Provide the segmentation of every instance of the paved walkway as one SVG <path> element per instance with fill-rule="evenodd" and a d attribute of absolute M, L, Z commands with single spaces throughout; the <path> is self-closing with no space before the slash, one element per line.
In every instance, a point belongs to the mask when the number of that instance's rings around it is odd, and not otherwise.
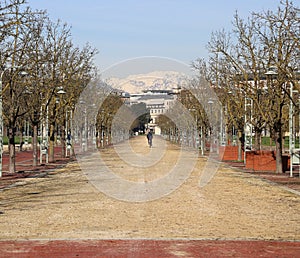
<path fill-rule="evenodd" d="M 54 162 L 47 163 L 44 155 L 41 164 L 40 161 L 40 157 L 38 152 L 38 162 L 37 166 L 33 166 L 33 154 L 32 150 L 28 149 L 23 151 L 18 151 L 16 148 L 16 173 L 13 174 L 9 173 L 9 155 L 7 151 L 3 152 L 2 169 L 2 176 L 0 179 L 0 190 L 4 188 L 9 187 L 12 185 L 25 178 L 36 177 L 41 177 L 48 173 L 57 169 L 65 166 L 70 161 L 74 160 L 74 157 L 70 158 L 62 158 L 61 154 L 62 150 L 60 146 L 54 148 Z"/>
<path fill-rule="evenodd" d="M 78 155 L 78 162 L 71 162 L 64 168 L 49 171 L 44 178 L 27 178 L 20 181 L 13 187 L 0 191 L 0 257 L 7 257 L 146 257 L 300 257 L 300 196 L 298 191 L 291 191 L 247 173 L 243 173 L 217 162 L 207 162 L 207 158 L 199 157 L 195 158 L 195 152 L 167 143 L 158 137 L 154 137 L 154 147 L 150 149 L 144 137 L 135 137 L 128 144 L 124 143 L 96 154 L 82 156 Z M 210 179 L 200 188 L 202 178 Z M 218 168 L 216 173 L 206 173 L 213 168 Z"/>

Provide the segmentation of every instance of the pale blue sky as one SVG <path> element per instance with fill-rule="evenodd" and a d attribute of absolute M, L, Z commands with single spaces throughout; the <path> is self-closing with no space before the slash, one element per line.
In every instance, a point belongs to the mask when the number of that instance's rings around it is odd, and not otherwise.
<path fill-rule="evenodd" d="M 99 54 L 96 58 L 96 63 L 101 70 L 123 60 L 143 56 L 158 56 L 172 58 L 188 64 L 200 57 L 207 57 L 206 45 L 212 32 L 224 28 L 229 31 L 236 9 L 241 17 L 247 18 L 252 11 L 275 10 L 279 4 L 279 0 L 184 0 L 153 0 L 149 1 L 139 0 L 62 0 L 28 0 L 28 4 L 34 9 L 46 9 L 52 20 L 60 19 L 72 26 L 73 42 L 81 47 L 86 41 L 99 50 Z"/>

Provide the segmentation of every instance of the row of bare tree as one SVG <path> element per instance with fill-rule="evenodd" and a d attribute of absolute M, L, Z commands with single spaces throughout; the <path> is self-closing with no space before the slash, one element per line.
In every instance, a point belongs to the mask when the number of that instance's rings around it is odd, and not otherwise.
<path fill-rule="evenodd" d="M 48 135 L 50 140 L 49 147 L 49 160 L 54 161 L 54 139 L 59 127 L 64 135 L 64 128 L 66 116 L 66 112 L 73 110 L 82 91 L 97 73 L 93 60 L 98 51 L 88 44 L 81 47 L 75 46 L 72 40 L 71 27 L 59 20 L 52 22 L 46 12 L 41 10 L 33 10 L 26 4 L 25 0 L 0 0 L 0 43 L 1 49 L 0 60 L 3 108 L 1 119 L 8 132 L 10 157 L 9 172 L 15 172 L 15 134 L 18 128 L 22 127 L 25 121 L 30 121 L 33 131 L 33 165 L 37 165 L 38 154 L 37 156 L 38 125 L 47 118 L 47 122 L 49 126 Z M 66 135 L 61 136 L 63 142 Z"/>
<path fill-rule="evenodd" d="M 238 138 L 240 146 L 246 124 L 251 124 L 255 137 L 255 150 L 261 150 L 261 137 L 264 130 L 269 131 L 276 147 L 277 172 L 282 172 L 283 135 L 291 129 L 287 126 L 290 113 L 296 118 L 299 111 L 300 91 L 299 81 L 300 77 L 300 10 L 290 0 L 282 0 L 276 12 L 266 11 L 259 13 L 252 13 L 248 20 L 243 20 L 236 14 L 233 20 L 233 28 L 230 32 L 223 29 L 213 32 L 207 46 L 210 54 L 208 61 L 200 58 L 193 62 L 193 67 L 197 72 L 198 76 L 189 82 L 188 91 L 181 92 L 181 101 L 189 109 L 197 110 L 192 114 L 197 117 L 198 127 L 203 126 L 207 132 L 211 127 L 219 130 L 217 134 L 221 133 L 220 124 L 222 118 L 227 130 L 227 134 L 231 133 L 233 127 L 238 130 Z M 217 119 L 209 118 L 209 109 L 207 104 L 210 100 L 214 114 L 218 113 Z M 211 94 L 211 88 L 216 95 Z M 251 105 L 251 109 L 247 105 Z"/>

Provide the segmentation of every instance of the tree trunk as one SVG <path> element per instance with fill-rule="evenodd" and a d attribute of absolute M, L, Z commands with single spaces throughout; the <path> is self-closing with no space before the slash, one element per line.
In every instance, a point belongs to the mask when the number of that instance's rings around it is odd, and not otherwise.
<path fill-rule="evenodd" d="M 99 147 L 99 132 L 96 128 L 96 149 L 100 148 Z"/>
<path fill-rule="evenodd" d="M 277 131 L 276 133 L 275 131 L 275 135 L 276 157 L 276 173 L 283 173 L 282 158 L 282 140 L 281 133 Z"/>
<path fill-rule="evenodd" d="M 20 151 L 22 151 L 24 139 L 23 138 L 23 133 L 21 130 L 19 141 L 20 147 Z"/>
<path fill-rule="evenodd" d="M 232 145 L 233 141 L 233 133 L 228 131 L 226 133 L 226 138 L 227 140 L 226 145 Z"/>
<path fill-rule="evenodd" d="M 15 134 L 14 128 L 10 127 L 8 130 L 9 148 L 9 173 L 15 173 L 16 169 L 15 162 L 15 142 L 14 138 Z"/>
<path fill-rule="evenodd" d="M 50 134 L 49 141 L 50 139 L 49 144 L 49 162 L 54 162 L 54 150 L 55 134 L 55 126 L 52 122 L 50 125 L 50 132 L 49 132 Z"/>
<path fill-rule="evenodd" d="M 85 151 L 84 150 L 83 141 L 82 133 L 82 130 L 80 130 L 78 131 L 79 137 L 79 141 L 81 152 Z"/>
<path fill-rule="evenodd" d="M 213 151 L 213 139 L 214 141 L 213 137 L 214 139 L 213 134 L 213 130 L 214 129 L 210 128 L 210 153 L 214 152 Z"/>
<path fill-rule="evenodd" d="M 259 131 L 256 127 L 255 134 L 255 150 L 260 151 L 261 149 L 262 132 L 260 129 Z"/>
<path fill-rule="evenodd" d="M 38 143 L 37 139 L 38 137 L 37 133 L 38 135 L 38 126 L 35 122 L 33 125 L 33 140 L 32 144 L 33 148 L 33 166 L 37 166 L 38 162 L 38 149 L 37 151 L 38 146 L 37 141 Z"/>
<path fill-rule="evenodd" d="M 64 127 L 65 123 L 65 119 L 63 122 L 63 125 L 61 127 L 61 144 L 62 146 L 61 157 L 64 158 L 66 157 L 66 140 L 65 125 Z"/>
<path fill-rule="evenodd" d="M 242 133 L 242 132 L 239 128 L 238 133 L 238 159 L 239 161 L 243 160 L 242 153 L 242 138 L 243 140 Z"/>

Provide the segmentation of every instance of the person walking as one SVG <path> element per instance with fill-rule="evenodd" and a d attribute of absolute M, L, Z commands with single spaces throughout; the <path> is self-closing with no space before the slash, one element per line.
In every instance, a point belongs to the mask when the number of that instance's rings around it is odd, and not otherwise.
<path fill-rule="evenodd" d="M 150 148 L 152 147 L 152 143 L 153 135 L 151 130 L 148 130 L 147 136 L 148 144 Z"/>

